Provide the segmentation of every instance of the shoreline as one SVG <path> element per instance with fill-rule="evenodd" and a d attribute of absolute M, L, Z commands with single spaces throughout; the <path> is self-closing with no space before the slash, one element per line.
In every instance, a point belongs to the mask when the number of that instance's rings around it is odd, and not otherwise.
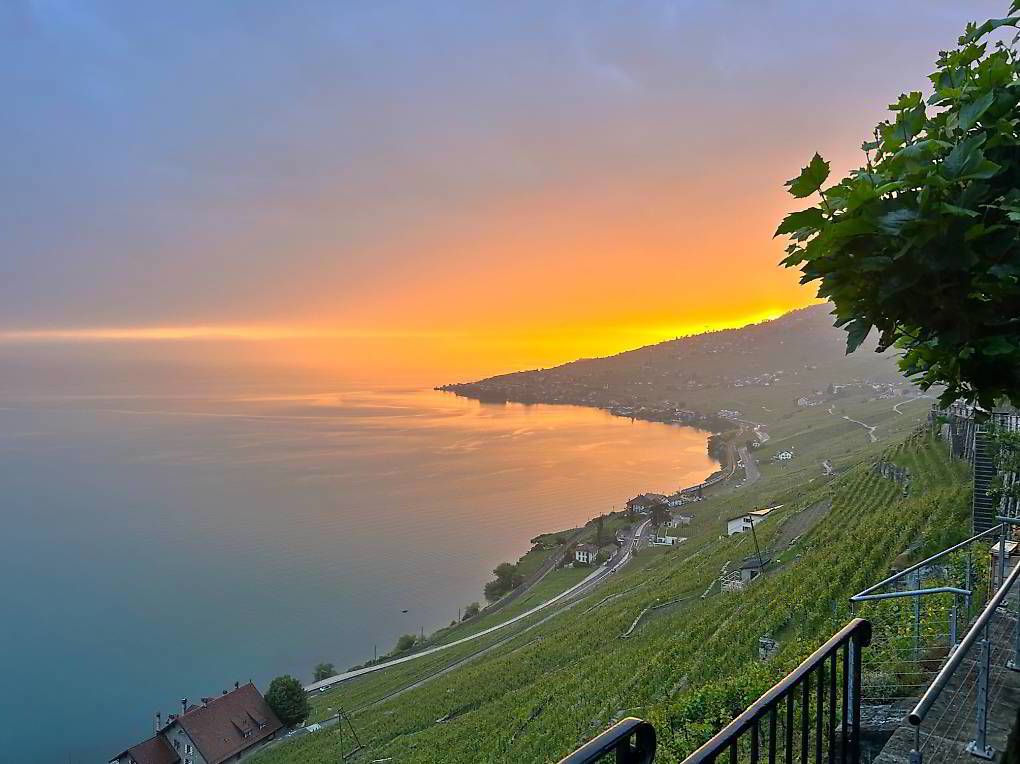
<path fill-rule="evenodd" d="M 608 520 L 622 518 L 630 520 L 623 528 L 629 529 L 636 525 L 643 528 L 650 519 L 648 515 L 639 513 L 630 518 L 625 509 L 594 517 L 577 527 L 541 533 L 531 539 L 532 546 L 512 564 L 516 567 L 530 554 L 540 549 L 540 539 L 562 537 L 566 541 L 549 554 L 538 569 L 539 574 L 533 581 L 524 581 L 495 600 L 480 608 L 476 614 L 462 618 L 433 632 L 406 651 L 391 651 L 374 659 L 353 665 L 345 672 L 339 672 L 338 676 L 367 673 L 384 668 L 381 664 L 396 665 L 469 641 L 508 625 L 556 602 L 589 582 L 612 561 L 584 566 L 592 571 L 581 581 L 568 587 L 523 613 L 477 632 L 451 642 L 436 642 L 450 631 L 496 613 L 528 593 L 550 573 L 568 567 L 562 561 L 573 546 L 580 541 L 600 516 Z M 710 458 L 715 459 L 719 467 L 698 483 L 677 489 L 673 495 L 700 493 L 733 476 L 737 466 L 735 447 L 729 446 L 728 466 L 711 454 L 711 435 L 706 441 Z M 328 687 L 346 680 L 330 683 L 330 678 L 305 686 L 306 692 L 322 691 L 324 682 Z M 681 422 L 643 419 L 664 424 L 691 426 Z M 584 405 L 571 403 L 557 404 L 536 403 L 535 405 Z M 614 533 L 613 542 L 620 544 Z M 552 565 L 541 571 L 552 560 Z M 717 437 L 724 433 L 713 432 Z M 597 408 L 589 405 L 585 408 Z"/>
<path fill-rule="evenodd" d="M 733 429 L 732 425 L 739 425 L 739 421 L 721 416 L 664 404 L 660 406 L 635 404 L 601 403 L 579 399 L 552 399 L 535 396 L 516 396 L 479 390 L 484 381 L 465 383 L 451 383 L 435 387 L 433 391 L 450 393 L 456 396 L 488 404 L 557 405 L 577 406 L 601 411 L 623 418 L 667 424 L 687 426 L 717 435 Z"/>

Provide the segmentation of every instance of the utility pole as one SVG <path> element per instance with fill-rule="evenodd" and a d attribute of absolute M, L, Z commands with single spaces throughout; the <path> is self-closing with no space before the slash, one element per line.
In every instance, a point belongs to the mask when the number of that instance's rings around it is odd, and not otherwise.
<path fill-rule="evenodd" d="M 746 519 L 749 521 L 759 564 L 759 568 L 763 568 L 764 564 L 756 535 L 754 519 L 752 515 L 748 515 Z"/>

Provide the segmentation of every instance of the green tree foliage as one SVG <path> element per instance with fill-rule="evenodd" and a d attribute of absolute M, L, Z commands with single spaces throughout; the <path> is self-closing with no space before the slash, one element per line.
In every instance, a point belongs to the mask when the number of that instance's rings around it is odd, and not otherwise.
<path fill-rule="evenodd" d="M 338 674 L 333 663 L 321 663 L 316 665 L 313 676 L 315 681 L 320 681 Z"/>
<path fill-rule="evenodd" d="M 669 521 L 670 517 L 670 513 L 668 505 L 665 503 L 659 503 L 651 508 L 651 516 L 653 523 L 656 527 L 660 527 Z"/>
<path fill-rule="evenodd" d="M 477 616 L 480 611 L 480 606 L 478 602 L 472 602 L 465 607 L 463 614 L 463 621 L 473 617 Z"/>
<path fill-rule="evenodd" d="M 865 165 L 834 185 L 829 185 L 829 163 L 817 154 L 787 188 L 796 199 L 818 196 L 818 204 L 786 216 L 775 234 L 791 237 L 783 265 L 802 270 L 802 283 L 819 281 L 819 294 L 835 304 L 836 325 L 847 330 L 847 353 L 855 351 L 874 328 L 879 333 L 878 350 L 894 347 L 902 350 L 901 369 L 923 388 L 944 384 L 943 403 L 963 397 L 987 407 L 1003 396 L 1020 403 L 1020 248 L 1017 240 L 1020 221 L 1020 119 L 1020 64 L 1014 44 L 989 39 L 999 30 L 1020 25 L 1020 0 L 1014 1 L 1008 17 L 969 25 L 953 50 L 941 53 L 931 80 L 934 92 L 926 100 L 919 91 L 906 94 L 889 107 L 893 115 L 876 127 L 873 140 L 864 143 Z"/>
<path fill-rule="evenodd" d="M 989 430 L 989 447 L 996 470 L 996 474 L 991 483 L 988 493 L 997 502 L 1020 499 L 1020 433 L 1014 432 L 1000 425 L 994 425 Z"/>
<path fill-rule="evenodd" d="M 734 435 L 735 431 L 731 430 L 720 433 L 715 433 L 709 436 L 707 442 L 707 452 L 710 458 L 714 459 L 719 462 L 722 467 L 728 466 L 730 456 L 729 449 L 729 439 Z"/>
<path fill-rule="evenodd" d="M 417 638 L 414 634 L 404 634 L 399 637 L 395 648 L 395 652 L 404 652 L 412 648 L 416 642 Z"/>
<path fill-rule="evenodd" d="M 517 571 L 516 565 L 508 562 L 503 562 L 492 571 L 496 578 L 485 585 L 484 592 L 486 599 L 492 602 L 518 586 L 523 582 L 523 578 Z"/>
<path fill-rule="evenodd" d="M 267 702 L 282 723 L 288 726 L 292 726 L 301 722 L 308 717 L 310 710 L 307 697 L 301 684 L 297 679 L 289 675 L 283 675 L 273 679 L 265 696 Z"/>

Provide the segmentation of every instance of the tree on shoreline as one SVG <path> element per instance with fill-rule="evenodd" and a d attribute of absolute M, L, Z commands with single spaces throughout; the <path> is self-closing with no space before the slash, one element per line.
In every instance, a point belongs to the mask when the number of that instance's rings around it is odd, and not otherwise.
<path fill-rule="evenodd" d="M 313 675 L 314 681 L 320 681 L 336 675 L 338 674 L 333 663 L 321 663 L 316 665 Z"/>
<path fill-rule="evenodd" d="M 265 696 L 266 702 L 284 725 L 291 726 L 298 724 L 306 719 L 310 712 L 310 708 L 307 696 L 300 682 L 295 678 L 289 675 L 283 675 L 273 679 Z"/>
<path fill-rule="evenodd" d="M 394 652 L 405 652 L 413 647 L 417 641 L 417 637 L 413 634 L 403 634 L 398 638 Z"/>
<path fill-rule="evenodd" d="M 517 566 L 508 562 L 503 562 L 492 571 L 496 578 L 485 584 L 484 593 L 487 600 L 494 601 L 518 586 L 523 582 L 523 578 L 517 571 Z"/>

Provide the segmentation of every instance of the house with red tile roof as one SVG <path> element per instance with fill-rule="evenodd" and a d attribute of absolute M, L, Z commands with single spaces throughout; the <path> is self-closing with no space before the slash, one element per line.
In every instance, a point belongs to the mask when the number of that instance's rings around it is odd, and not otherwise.
<path fill-rule="evenodd" d="M 203 698 L 201 705 L 188 704 L 186 699 L 182 701 L 182 714 L 170 714 L 165 725 L 161 722 L 160 714 L 156 714 L 156 735 L 122 752 L 110 760 L 110 764 L 222 764 L 239 760 L 242 755 L 274 738 L 284 727 L 255 686 L 250 683 L 214 698 Z"/>

